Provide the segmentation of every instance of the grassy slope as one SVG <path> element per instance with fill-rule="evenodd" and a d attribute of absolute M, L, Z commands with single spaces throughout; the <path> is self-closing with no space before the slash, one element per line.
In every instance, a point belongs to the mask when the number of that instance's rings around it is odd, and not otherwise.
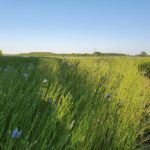
<path fill-rule="evenodd" d="M 144 108 L 150 99 L 149 90 L 149 80 L 140 75 L 137 68 L 139 63 L 148 61 L 150 58 L 135 58 L 119 57 L 115 58 L 111 57 L 95 58 L 71 58 L 63 60 L 54 58 L 28 58 L 2 57 L 0 60 L 0 111 L 0 149 L 6 150 L 10 149 L 21 150 L 30 150 L 28 149 L 43 150 L 47 149 L 54 150 L 68 149 L 91 150 L 111 150 L 128 150 L 135 149 L 137 146 L 136 141 L 139 134 L 143 134 L 144 125 L 148 126 L 146 118 L 143 119 L 143 113 L 146 113 Z M 11 139 L 11 131 L 16 127 L 23 131 L 21 136 L 17 139 Z M 45 84 L 42 83 L 45 78 L 49 82 Z M 138 143 L 139 145 L 143 138 L 139 138 Z M 52 105 L 47 101 L 52 100 Z M 28 77 L 24 76 L 28 73 Z"/>

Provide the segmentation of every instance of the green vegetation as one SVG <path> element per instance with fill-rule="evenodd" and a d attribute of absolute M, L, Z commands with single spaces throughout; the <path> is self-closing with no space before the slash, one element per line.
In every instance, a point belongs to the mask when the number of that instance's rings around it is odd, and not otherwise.
<path fill-rule="evenodd" d="M 140 72 L 141 72 L 146 76 L 150 78 L 150 62 L 146 62 L 141 64 L 140 63 L 139 67 L 138 67 Z"/>
<path fill-rule="evenodd" d="M 3 52 L 2 54 L 2 50 L 0 50 L 0 56 L 2 56 Z"/>
<path fill-rule="evenodd" d="M 78 58 L 70 57 L 65 59 L 57 58 L 45 58 L 31 57 L 27 58 L 19 57 L 1 57 L 0 60 L 0 149 L 5 150 L 135 150 L 150 149 L 149 140 L 149 132 L 150 126 L 149 109 L 150 93 L 149 91 L 150 83 L 149 79 L 142 76 L 138 71 L 138 65 L 149 61 L 149 58 L 123 57 L 86 57 Z"/>

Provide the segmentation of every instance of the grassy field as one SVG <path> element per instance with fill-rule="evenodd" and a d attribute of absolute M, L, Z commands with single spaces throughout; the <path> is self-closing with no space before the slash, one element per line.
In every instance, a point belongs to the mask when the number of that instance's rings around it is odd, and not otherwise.
<path fill-rule="evenodd" d="M 149 116 L 150 110 L 149 106 L 150 100 L 150 79 L 144 76 L 137 70 L 140 63 L 150 62 L 150 58 L 130 57 L 86 57 L 76 58 L 72 57 L 63 59 L 64 58 L 37 58 L 5 57 L 0 57 L 0 149 L 3 150 L 136 150 L 150 150 L 150 133 L 150 120 Z"/>

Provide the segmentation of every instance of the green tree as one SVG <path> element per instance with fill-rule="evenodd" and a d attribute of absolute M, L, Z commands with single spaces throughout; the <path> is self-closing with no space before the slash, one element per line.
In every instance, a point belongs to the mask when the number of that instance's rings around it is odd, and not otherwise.
<path fill-rule="evenodd" d="M 140 55 L 143 56 L 143 57 L 149 55 L 144 51 L 142 51 Z"/>
<path fill-rule="evenodd" d="M 103 55 L 101 54 L 103 53 L 99 52 L 96 51 L 92 54 L 98 56 Z"/>

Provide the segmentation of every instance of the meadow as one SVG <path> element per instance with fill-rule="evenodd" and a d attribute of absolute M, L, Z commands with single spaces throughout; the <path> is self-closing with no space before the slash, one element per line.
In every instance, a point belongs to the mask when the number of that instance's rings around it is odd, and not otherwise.
<path fill-rule="evenodd" d="M 66 58 L 62 57 L 58 58 L 18 57 L 0 57 L 0 149 L 3 150 L 150 150 L 150 79 L 139 72 L 138 68 L 140 64 L 150 62 L 150 57 L 72 57 Z"/>

